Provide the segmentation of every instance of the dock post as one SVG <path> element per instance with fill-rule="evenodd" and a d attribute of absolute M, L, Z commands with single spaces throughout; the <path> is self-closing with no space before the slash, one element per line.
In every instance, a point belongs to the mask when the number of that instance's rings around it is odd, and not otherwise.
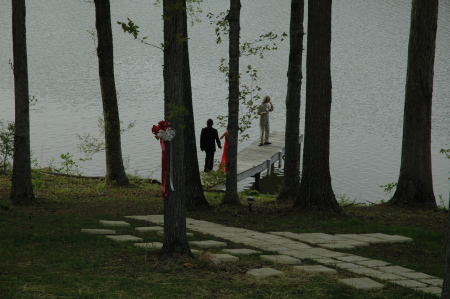
<path fill-rule="evenodd" d="M 282 151 L 279 151 L 278 153 L 279 167 L 280 169 L 282 166 Z"/>
<path fill-rule="evenodd" d="M 259 192 L 260 190 L 260 173 L 258 173 L 254 175 L 255 181 L 255 190 Z"/>
<path fill-rule="evenodd" d="M 272 160 L 268 159 L 266 160 L 267 174 L 268 175 L 270 175 L 271 169 L 271 161 Z"/>

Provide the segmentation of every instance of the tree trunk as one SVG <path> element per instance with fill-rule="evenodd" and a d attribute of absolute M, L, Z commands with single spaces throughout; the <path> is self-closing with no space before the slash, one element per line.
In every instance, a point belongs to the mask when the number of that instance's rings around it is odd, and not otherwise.
<path fill-rule="evenodd" d="M 26 25 L 26 11 L 25 0 L 12 0 L 12 24 L 13 46 L 13 60 L 15 95 L 15 121 L 14 150 L 12 184 L 11 188 L 10 199 L 14 205 L 27 204 L 34 202 L 34 197 L 31 178 L 30 138 L 29 98 L 28 71 L 27 62 Z"/>
<path fill-rule="evenodd" d="M 276 200 L 285 201 L 294 201 L 298 193 L 300 182 L 300 159 L 299 136 L 300 132 L 299 128 L 300 118 L 301 93 L 302 73 L 301 67 L 302 65 L 303 42 L 304 28 L 303 30 L 304 10 L 304 0 L 292 0 L 291 5 L 290 38 L 290 43 L 289 66 L 287 75 L 288 79 L 286 102 L 286 118 L 285 141 L 284 185 L 279 194 Z"/>
<path fill-rule="evenodd" d="M 185 99 L 184 104 L 187 110 L 186 121 L 187 123 L 184 131 L 185 147 L 184 158 L 186 162 L 186 166 L 184 174 L 186 181 L 185 187 L 186 197 L 186 205 L 189 207 L 205 207 L 209 205 L 203 192 L 202 183 L 200 179 L 200 171 L 198 167 L 197 145 L 195 135 L 194 112 L 192 105 L 192 99 L 191 76 L 189 62 L 189 55 L 187 54 L 184 63 L 186 64 L 184 68 L 186 84 L 185 87 Z M 188 52 L 188 44 L 183 42 L 184 51 Z M 185 35 L 187 37 L 187 25 Z"/>
<path fill-rule="evenodd" d="M 445 247 L 445 267 L 444 280 L 442 294 L 441 299 L 446 299 L 450 298 L 450 213 L 447 214 L 449 214 L 449 218 L 447 227 L 447 231 Z M 449 201 L 450 199 L 450 193 L 449 195 Z"/>
<path fill-rule="evenodd" d="M 230 0 L 230 10 L 228 16 L 227 16 L 230 28 L 229 33 L 229 73 L 228 77 L 229 81 L 228 123 L 228 148 L 226 188 L 225 195 L 221 204 L 236 205 L 240 205 L 237 186 L 237 161 L 238 139 L 239 115 L 239 84 L 240 80 L 239 67 L 239 61 L 240 51 L 239 47 L 240 27 L 240 17 L 241 5 L 240 0 Z"/>
<path fill-rule="evenodd" d="M 308 6 L 308 28 L 306 78 L 305 136 L 303 162 L 303 168 L 300 189 L 299 193 L 294 203 L 295 207 L 308 210 L 339 213 L 343 212 L 337 201 L 332 188 L 329 164 L 330 130 L 330 118 L 332 97 L 331 68 L 331 22 L 332 0 L 327 0 L 321 1 L 309 1 Z"/>
<path fill-rule="evenodd" d="M 99 73 L 103 110 L 105 138 L 106 170 L 106 180 L 107 184 L 115 184 L 121 186 L 129 185 L 129 181 L 126 175 L 123 163 L 121 147 L 121 141 L 120 122 L 116 91 L 114 73 L 113 48 L 113 40 L 111 27 L 110 0 L 94 0 L 96 11 L 96 25 L 98 40 L 98 45 L 97 52 L 99 64 Z"/>
<path fill-rule="evenodd" d="M 438 8 L 438 0 L 414 0 L 412 3 L 410 36 L 409 40 L 407 73 L 404 114 L 402 149 L 400 172 L 396 190 L 393 197 L 388 203 L 413 208 L 437 208 L 433 189 L 431 159 L 431 117 L 435 47 L 437 26 Z"/>
<path fill-rule="evenodd" d="M 177 258 L 176 254 L 187 256 L 191 255 L 186 233 L 186 193 L 184 189 L 186 185 L 185 177 L 187 162 L 184 153 L 186 149 L 186 127 L 189 123 L 185 113 L 175 113 L 186 109 L 185 102 L 191 97 L 189 71 L 184 68 L 189 67 L 187 32 L 186 1 L 183 0 L 180 7 L 180 0 L 163 0 L 164 37 L 164 80 L 165 114 L 166 120 L 170 122 L 176 131 L 176 135 L 167 147 L 169 157 L 174 158 L 168 162 L 173 164 L 173 171 L 172 175 L 174 190 L 169 187 L 169 194 L 164 200 L 164 241 L 160 256 L 161 260 L 172 260 Z"/>

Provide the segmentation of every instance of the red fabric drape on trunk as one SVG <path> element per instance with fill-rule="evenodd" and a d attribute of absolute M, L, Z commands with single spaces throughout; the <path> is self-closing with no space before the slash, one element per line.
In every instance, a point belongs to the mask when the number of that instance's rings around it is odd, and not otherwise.
<path fill-rule="evenodd" d="M 161 138 L 160 142 L 162 151 L 162 160 L 161 179 L 161 189 L 163 198 L 167 197 L 168 195 L 168 193 L 166 187 L 166 179 L 169 171 L 168 170 L 168 166 L 166 152 L 166 143 Z"/>

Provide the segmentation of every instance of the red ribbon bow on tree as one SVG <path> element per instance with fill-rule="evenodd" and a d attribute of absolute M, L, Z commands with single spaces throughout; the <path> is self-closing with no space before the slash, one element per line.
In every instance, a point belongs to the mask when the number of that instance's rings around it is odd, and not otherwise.
<path fill-rule="evenodd" d="M 166 188 L 166 184 L 167 174 L 169 173 L 170 179 L 171 189 L 174 191 L 172 184 L 172 168 L 171 166 L 169 172 L 167 160 L 166 151 L 166 142 L 170 142 L 175 136 L 175 130 L 170 126 L 171 124 L 165 121 L 160 121 L 157 125 L 153 125 L 152 129 L 152 133 L 154 134 L 156 139 L 160 141 L 162 152 L 162 162 L 161 181 L 161 185 L 162 195 L 164 198 L 168 196 L 168 191 Z M 172 166 L 172 151 L 169 152 L 171 156 L 169 161 Z"/>

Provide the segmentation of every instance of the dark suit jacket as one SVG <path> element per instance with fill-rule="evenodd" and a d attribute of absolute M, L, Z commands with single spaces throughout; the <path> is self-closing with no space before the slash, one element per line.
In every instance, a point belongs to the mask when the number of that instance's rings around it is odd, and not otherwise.
<path fill-rule="evenodd" d="M 218 131 L 212 127 L 206 127 L 202 129 L 200 137 L 200 147 L 202 151 L 213 152 L 216 150 L 215 143 L 217 143 L 218 147 L 221 148 L 221 143 L 218 135 Z"/>

